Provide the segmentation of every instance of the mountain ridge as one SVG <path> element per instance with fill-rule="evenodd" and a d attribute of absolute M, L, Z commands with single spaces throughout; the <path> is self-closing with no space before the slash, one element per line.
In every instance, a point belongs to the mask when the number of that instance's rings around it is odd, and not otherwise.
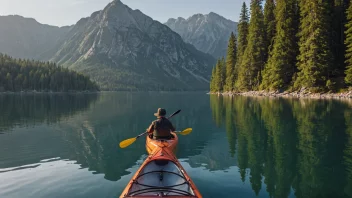
<path fill-rule="evenodd" d="M 74 26 L 70 29 L 65 38 L 65 42 L 60 46 L 51 60 L 63 65 L 69 66 L 74 69 L 90 75 L 108 89 L 116 89 L 113 87 L 109 87 L 111 83 L 117 85 L 125 84 L 128 89 L 157 90 L 180 90 L 207 89 L 210 77 L 212 65 L 215 63 L 215 59 L 206 54 L 199 51 L 191 45 L 186 43 L 182 40 L 181 36 L 174 32 L 168 27 L 144 14 L 139 10 L 133 10 L 121 2 L 115 0 L 109 4 L 101 11 L 94 12 L 90 17 L 82 19 Z M 147 83 L 149 86 L 142 85 Z M 117 87 L 118 90 L 123 87 Z"/>
<path fill-rule="evenodd" d="M 59 27 L 40 23 L 33 18 L 29 18 L 18 15 L 8 15 L 6 16 L 0 16 L 0 53 L 8 54 L 16 58 L 22 58 L 41 59 L 42 54 L 48 53 L 57 43 L 60 37 L 62 37 L 72 26 L 67 26 Z"/>
<path fill-rule="evenodd" d="M 214 12 L 211 12 L 207 14 L 202 14 L 198 13 L 191 16 L 186 19 L 182 17 L 175 18 L 171 18 L 164 24 L 171 28 L 174 31 L 181 35 L 183 40 L 195 46 L 199 50 L 205 53 L 211 54 L 213 57 L 218 58 L 226 55 L 228 40 L 232 31 L 237 35 L 237 23 L 230 20 Z"/>
<path fill-rule="evenodd" d="M 89 16 L 81 19 L 74 25 L 61 27 L 46 25 L 42 25 L 34 19 L 17 16 L 13 17 L 26 21 L 28 19 L 27 26 L 19 26 L 15 21 L 13 26 L 24 28 L 6 43 L 14 46 L 0 47 L 0 51 L 14 57 L 36 59 L 45 61 L 49 60 L 89 76 L 99 84 L 103 89 L 114 90 L 207 90 L 211 74 L 211 69 L 216 60 L 210 55 L 197 50 L 192 44 L 184 42 L 181 36 L 165 25 L 144 14 L 139 9 L 133 10 L 119 0 L 114 0 L 101 10 L 94 12 Z M 1 36 L 4 31 L 0 26 L 0 43 L 10 36 Z M 26 37 L 20 32 L 32 31 L 32 36 Z M 17 45 L 13 45 L 21 37 L 26 38 Z M 50 28 L 43 37 L 42 28 Z M 41 45 L 34 45 L 38 40 Z M 33 29 L 29 24 L 35 24 Z M 0 22 L 4 18 L 0 15 Z M 30 46 L 29 49 L 22 46 Z"/>

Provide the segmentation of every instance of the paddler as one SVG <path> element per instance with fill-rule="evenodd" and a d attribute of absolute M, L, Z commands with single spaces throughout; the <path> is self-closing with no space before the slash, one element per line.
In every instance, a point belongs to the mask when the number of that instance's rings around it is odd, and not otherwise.
<path fill-rule="evenodd" d="M 148 134 L 151 135 L 152 135 L 153 139 L 171 139 L 172 137 L 172 136 L 171 132 L 175 131 L 175 128 L 169 120 L 165 117 L 166 113 L 166 110 L 161 108 L 158 108 L 157 113 L 154 113 L 154 114 L 157 118 L 157 120 L 153 121 L 147 130 Z"/>

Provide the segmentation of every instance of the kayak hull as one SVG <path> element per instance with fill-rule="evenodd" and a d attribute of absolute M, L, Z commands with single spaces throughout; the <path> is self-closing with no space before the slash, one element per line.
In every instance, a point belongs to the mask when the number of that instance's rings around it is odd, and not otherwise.
<path fill-rule="evenodd" d="M 199 191 L 182 166 L 171 150 L 171 148 L 165 147 L 161 147 L 161 148 L 153 150 L 152 154 L 147 157 L 147 158 L 132 178 L 122 193 L 120 198 L 152 198 L 156 197 L 181 198 L 203 198 Z"/>
<path fill-rule="evenodd" d="M 148 135 L 146 138 L 146 149 L 148 153 L 149 154 L 153 154 L 153 152 L 154 152 L 161 148 L 167 148 L 173 152 L 174 153 L 175 153 L 178 142 L 178 138 L 176 133 L 172 132 L 173 138 L 169 140 L 155 140 L 151 138 Z"/>

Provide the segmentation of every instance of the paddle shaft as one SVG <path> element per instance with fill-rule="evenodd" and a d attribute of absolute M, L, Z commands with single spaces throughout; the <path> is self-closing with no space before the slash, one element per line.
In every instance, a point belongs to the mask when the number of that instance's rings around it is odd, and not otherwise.
<path fill-rule="evenodd" d="M 181 110 L 179 110 L 175 112 L 166 119 L 169 119 L 178 114 Z M 142 136 L 148 133 L 148 131 L 145 132 L 141 134 L 136 137 L 137 139 Z"/>

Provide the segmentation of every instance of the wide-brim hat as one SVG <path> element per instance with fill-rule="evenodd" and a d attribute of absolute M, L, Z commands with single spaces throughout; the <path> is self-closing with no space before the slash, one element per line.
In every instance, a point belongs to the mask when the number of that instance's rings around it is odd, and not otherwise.
<path fill-rule="evenodd" d="M 166 110 L 161 108 L 158 108 L 157 112 L 153 114 L 155 115 L 153 116 L 157 116 L 157 117 L 161 116 L 165 116 L 166 114 Z"/>

